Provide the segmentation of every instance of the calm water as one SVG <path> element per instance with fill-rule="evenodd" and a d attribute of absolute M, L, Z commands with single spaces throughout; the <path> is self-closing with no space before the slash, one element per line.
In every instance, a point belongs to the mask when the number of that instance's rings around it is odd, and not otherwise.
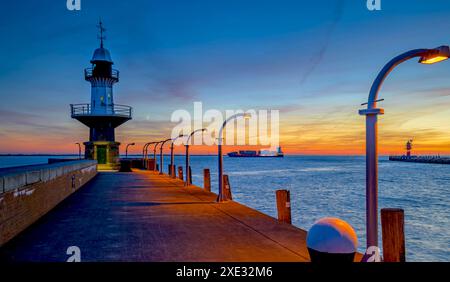
<path fill-rule="evenodd" d="M 240 158 L 224 158 L 225 173 L 229 175 L 234 199 L 235 200 L 272 216 L 276 217 L 275 189 L 290 189 L 293 224 L 307 230 L 317 219 L 327 216 L 339 217 L 349 222 L 356 230 L 360 245 L 360 251 L 364 250 L 365 240 L 365 157 L 303 156 L 290 156 L 283 158 L 266 159 Z M 391 162 L 382 157 L 379 164 L 379 207 L 397 207 L 405 210 L 406 247 L 408 261 L 450 261 L 450 166 L 440 165 Z M 203 186 L 203 168 L 211 168 L 212 191 L 217 192 L 217 158 L 210 156 L 191 156 L 191 162 L 194 184 Z M 0 167 L 29 164 L 45 163 L 48 157 L 41 156 L 37 157 L 0 157 Z M 184 165 L 184 156 L 177 156 L 175 160 L 177 165 Z M 169 159 L 166 157 L 164 166 L 166 171 Z"/>

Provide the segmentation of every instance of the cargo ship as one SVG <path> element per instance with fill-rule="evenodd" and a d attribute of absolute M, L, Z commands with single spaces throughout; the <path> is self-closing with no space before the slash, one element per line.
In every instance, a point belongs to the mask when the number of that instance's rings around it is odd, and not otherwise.
<path fill-rule="evenodd" d="M 284 157 L 284 153 L 282 152 L 281 147 L 278 147 L 276 151 L 266 150 L 257 150 L 259 151 L 251 150 L 240 150 L 242 151 L 228 153 L 229 158 L 230 157 L 245 157 L 249 158 L 254 157 Z"/>

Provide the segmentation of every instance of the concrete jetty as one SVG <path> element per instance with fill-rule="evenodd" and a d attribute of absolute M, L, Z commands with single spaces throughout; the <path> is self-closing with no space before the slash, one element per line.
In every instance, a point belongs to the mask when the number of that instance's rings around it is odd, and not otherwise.
<path fill-rule="evenodd" d="M 116 173 L 100 172 L 87 184 L 26 230 L 0 248 L 0 261 L 66 261 L 68 257 L 66 251 L 71 246 L 77 246 L 81 252 L 81 261 L 175 261 L 266 262 L 303 262 L 310 261 L 306 246 L 306 232 L 289 224 L 279 222 L 273 218 L 236 202 L 215 203 L 216 195 L 193 185 L 186 188 L 181 180 L 153 172 L 134 169 L 132 173 Z"/>
<path fill-rule="evenodd" d="M 450 164 L 450 158 L 448 157 L 434 156 L 408 156 L 404 155 L 402 156 L 389 156 L 389 160 L 392 161 L 410 162 L 417 163 L 421 163 L 440 164 Z"/>

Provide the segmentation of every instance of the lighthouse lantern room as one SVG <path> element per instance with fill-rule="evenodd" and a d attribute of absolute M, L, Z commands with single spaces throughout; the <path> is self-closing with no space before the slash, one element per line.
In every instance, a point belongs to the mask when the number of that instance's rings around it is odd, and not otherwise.
<path fill-rule="evenodd" d="M 109 52 L 103 45 L 105 30 L 100 20 L 98 27 L 100 31 L 100 48 L 95 50 L 91 62 L 92 66 L 84 70 L 85 80 L 91 83 L 91 102 L 84 104 L 71 104 L 71 116 L 90 128 L 89 141 L 84 143 L 85 147 L 85 158 L 98 160 L 98 170 L 114 170 L 119 168 L 119 147 L 120 143 L 115 141 L 115 128 L 119 126 L 132 118 L 132 108 L 128 106 L 115 104 L 113 96 L 113 85 L 119 81 L 119 71 L 112 68 L 113 63 Z"/>

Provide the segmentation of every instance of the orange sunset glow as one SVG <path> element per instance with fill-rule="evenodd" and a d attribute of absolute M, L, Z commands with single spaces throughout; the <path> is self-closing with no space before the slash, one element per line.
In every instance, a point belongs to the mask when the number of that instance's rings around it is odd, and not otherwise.
<path fill-rule="evenodd" d="M 203 102 L 203 112 L 214 108 L 223 113 L 227 110 L 271 109 L 280 111 L 280 144 L 285 154 L 338 155 L 363 155 L 365 151 L 365 118 L 357 114 L 362 102 L 366 102 L 371 85 L 380 69 L 393 57 L 413 48 L 429 48 L 449 43 L 442 36 L 442 31 L 450 28 L 448 16 L 439 12 L 431 12 L 425 16 L 417 12 L 430 8 L 422 7 L 401 18 L 390 10 L 378 16 L 357 5 L 331 5 L 306 14 L 301 21 L 295 13 L 283 16 L 283 20 L 271 20 L 272 14 L 262 17 L 253 15 L 260 24 L 254 26 L 243 17 L 241 24 L 232 28 L 223 26 L 222 21 L 212 21 L 207 24 L 191 23 L 189 30 L 179 31 L 177 23 L 157 18 L 163 23 L 156 25 L 150 21 L 153 17 L 141 15 L 143 21 L 136 26 L 133 21 L 115 21 L 121 17 L 120 11 L 112 10 L 109 15 L 106 46 L 111 52 L 114 67 L 120 70 L 121 78 L 114 89 L 114 103 L 130 105 L 133 109 L 133 119 L 116 129 L 116 140 L 122 143 L 120 149 L 123 154 L 125 144 L 135 142 L 136 146 L 130 147 L 129 154 L 140 154 L 144 143 L 167 138 L 176 124 L 170 122 L 172 112 L 181 109 L 192 113 L 193 102 Z M 98 19 L 98 15 L 81 18 L 76 28 L 69 18 L 62 18 L 51 28 L 34 24 L 41 21 L 37 14 L 26 23 L 11 17 L 3 36 L 11 39 L 0 46 L 1 53 L 10 55 L 3 59 L 0 74 L 1 95 L 0 116 L 0 154 L 77 154 L 76 143 L 88 141 L 88 128 L 70 118 L 70 104 L 90 100 L 90 85 L 84 80 L 83 71 L 89 64 L 93 49 L 99 45 L 94 24 Z M 391 73 L 380 91 L 380 95 L 385 101 L 379 103 L 387 113 L 379 117 L 379 150 L 382 155 L 404 153 L 406 140 L 414 139 L 414 154 L 450 154 L 449 118 L 450 84 L 448 77 L 450 65 L 447 61 L 437 64 L 419 64 L 414 60 L 403 64 Z M 16 36 L 29 28 L 34 28 L 39 37 L 33 39 L 33 48 Z M 192 154 L 215 154 L 218 148 L 205 146 L 191 146 Z M 422 63 L 433 63 L 446 57 L 432 57 Z M 250 147 L 225 147 L 224 152 Z M 212 25 L 203 35 L 197 32 Z M 75 36 L 69 36 L 67 30 L 76 31 Z M 143 28 L 135 34 L 128 31 Z M 183 148 L 177 148 L 176 153 L 183 153 Z M 408 14 L 402 5 L 402 13 Z M 124 40 L 133 44 L 124 45 Z M 414 24 L 414 35 L 410 27 Z"/>

